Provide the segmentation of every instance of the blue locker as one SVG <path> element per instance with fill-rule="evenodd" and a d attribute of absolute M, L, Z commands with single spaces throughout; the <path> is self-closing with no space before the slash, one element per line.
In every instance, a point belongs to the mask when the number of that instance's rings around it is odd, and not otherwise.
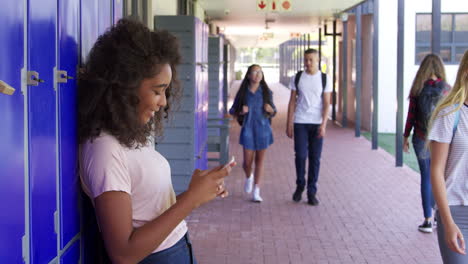
<path fill-rule="evenodd" d="M 208 119 L 219 119 L 223 118 L 225 111 L 223 103 L 223 57 L 223 45 L 224 41 L 222 37 L 218 36 L 209 37 L 209 49 L 208 47 L 209 55 L 208 59 L 209 67 L 208 75 L 209 83 L 209 102 Z M 208 137 L 219 137 L 220 133 L 219 129 L 213 128 L 208 128 Z M 208 120 L 208 125 L 218 125 L 222 124 L 222 121 L 212 121 Z"/>
<path fill-rule="evenodd" d="M 56 64 L 56 34 L 57 0 L 29 0 L 28 11 L 28 71 L 34 71 L 39 74 L 36 79 L 41 79 L 37 86 L 28 85 L 28 104 L 29 158 L 30 240 L 30 251 L 31 263 L 49 263 L 57 254 L 57 237 L 54 224 L 54 214 L 57 209 L 56 202 L 56 122 L 56 104 L 54 86 L 54 68 Z"/>
<path fill-rule="evenodd" d="M 208 38 L 208 29 L 207 25 L 194 16 L 155 16 L 155 29 L 166 29 L 179 38 L 182 58 L 182 62 L 177 69 L 179 78 L 183 89 L 183 96 L 180 103 L 180 108 L 173 112 L 174 116 L 171 121 L 165 124 L 164 137 L 158 141 L 157 150 L 168 159 L 171 166 L 172 178 L 175 191 L 178 193 L 185 191 L 188 186 L 194 169 L 198 168 L 203 169 L 207 169 L 207 127 L 208 105 L 208 62 L 207 58 Z"/>
<path fill-rule="evenodd" d="M 80 263 L 80 240 L 76 241 L 60 256 L 60 262 L 66 264 L 73 264 Z"/>
<path fill-rule="evenodd" d="M 21 70 L 24 66 L 23 48 L 24 44 L 24 8 L 23 1 L 11 0 L 3 0 L 0 10 L 0 35 L 2 39 L 0 43 L 0 57 L 2 61 L 0 65 L 0 80 L 14 88 L 15 92 L 11 95 L 0 93 L 0 118 L 1 122 L 0 137 L 0 195 L 2 216 L 0 218 L 0 263 L 23 263 L 22 250 L 22 238 L 25 234 L 25 186 L 24 177 L 25 173 L 24 140 L 24 97 L 21 91 Z"/>
<path fill-rule="evenodd" d="M 207 25 L 203 21 L 198 20 L 199 25 L 201 34 L 199 35 L 200 39 L 199 40 L 201 44 L 200 59 L 196 59 L 202 63 L 201 69 L 200 78 L 200 93 L 201 97 L 197 104 L 201 104 L 200 110 L 201 118 L 195 122 L 200 122 L 195 131 L 201 136 L 199 140 L 200 144 L 199 149 L 201 158 L 199 160 L 199 169 L 207 169 L 207 161 L 208 163 L 207 155 L 208 133 L 207 125 L 208 123 L 208 116 L 209 94 L 208 81 L 208 46 L 209 30 Z"/>
<path fill-rule="evenodd" d="M 111 26 L 113 18 L 112 17 L 113 13 L 112 6 L 112 0 L 101 0 L 96 2 L 98 2 L 98 32 L 100 36 L 102 34 Z"/>
<path fill-rule="evenodd" d="M 59 196 L 60 200 L 60 251 L 80 232 L 78 200 L 79 194 L 79 179 L 77 173 L 77 144 L 76 140 L 77 136 L 76 114 L 76 82 L 77 70 L 79 59 L 78 49 L 79 35 L 79 0 L 59 0 L 58 33 L 58 51 L 57 80 L 58 90 L 57 94 L 58 106 L 58 120 L 59 166 L 59 181 L 60 191 Z"/>
<path fill-rule="evenodd" d="M 101 1 L 89 0 L 81 0 L 81 24 L 80 22 L 81 28 L 81 61 L 85 61 L 86 57 L 93 45 L 97 39 L 99 34 L 99 30 L 98 25 L 99 25 L 98 12 L 99 9 L 98 4 Z"/>

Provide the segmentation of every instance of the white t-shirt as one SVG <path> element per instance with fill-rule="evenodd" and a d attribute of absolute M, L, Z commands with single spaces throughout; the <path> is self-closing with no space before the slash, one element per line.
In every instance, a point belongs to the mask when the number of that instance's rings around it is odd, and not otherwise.
<path fill-rule="evenodd" d="M 331 81 L 327 74 L 327 80 L 325 89 L 323 91 L 321 71 L 317 71 L 314 75 L 308 73 L 304 71 L 301 76 L 298 84 L 299 90 L 298 96 L 296 104 L 295 115 L 294 123 L 309 124 L 322 124 L 322 107 L 323 103 L 322 96 L 322 92 L 327 93 L 332 92 Z M 296 90 L 295 83 L 295 75 L 291 77 L 289 87 L 292 90 Z"/>
<path fill-rule="evenodd" d="M 464 105 L 460 108 L 459 122 L 454 136 L 453 134 L 453 130 L 456 112 L 449 113 L 456 107 L 454 106 L 450 106 L 441 110 L 439 116 L 434 121 L 431 131 L 430 131 L 427 139 L 442 143 L 451 143 L 450 147 L 445 170 L 445 179 L 448 203 L 450 205 L 468 205 L 468 106 Z"/>
<path fill-rule="evenodd" d="M 93 200 L 104 192 L 113 191 L 120 191 L 128 193 L 131 197 L 132 207 L 132 223 L 134 228 L 140 227 L 162 214 L 176 202 L 176 196 L 172 186 L 170 166 L 166 159 L 149 144 L 138 149 L 131 149 L 121 145 L 115 137 L 106 133 L 102 134 L 92 142 L 88 141 L 80 147 L 80 177 L 84 191 Z M 186 221 L 182 221 L 159 246 L 152 252 L 157 252 L 171 247 L 183 237 L 187 231 Z"/>

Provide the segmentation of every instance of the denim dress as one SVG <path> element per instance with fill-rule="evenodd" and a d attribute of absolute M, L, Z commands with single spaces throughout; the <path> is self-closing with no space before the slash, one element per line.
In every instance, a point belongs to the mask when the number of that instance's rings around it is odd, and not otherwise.
<path fill-rule="evenodd" d="M 264 111 L 264 106 L 263 100 L 262 87 L 260 86 L 254 94 L 249 89 L 247 92 L 246 99 L 246 103 L 250 111 L 245 115 L 244 120 L 243 126 L 240 135 L 240 139 L 239 143 L 244 146 L 244 148 L 251 150 L 262 150 L 268 148 L 273 142 L 273 137 L 271 128 L 269 118 Z M 271 108 L 275 109 L 274 104 Z"/>

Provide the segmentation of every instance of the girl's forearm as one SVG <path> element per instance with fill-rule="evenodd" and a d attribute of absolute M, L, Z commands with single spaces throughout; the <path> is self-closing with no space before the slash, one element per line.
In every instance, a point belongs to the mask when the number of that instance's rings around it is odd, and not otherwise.
<path fill-rule="evenodd" d="M 432 189 L 439 213 L 442 219 L 441 219 L 444 224 L 444 225 L 448 225 L 454 222 L 453 221 L 453 220 L 448 203 L 447 195 L 446 191 L 445 182 L 443 175 L 443 174 L 436 172 L 432 173 L 431 171 L 431 177 Z"/>

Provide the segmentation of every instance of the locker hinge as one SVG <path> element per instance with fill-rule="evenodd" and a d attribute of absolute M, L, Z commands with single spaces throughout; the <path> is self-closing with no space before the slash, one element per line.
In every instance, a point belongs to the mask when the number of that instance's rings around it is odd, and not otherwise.
<path fill-rule="evenodd" d="M 22 256 L 25 263 L 29 263 L 29 255 L 28 240 L 26 236 L 23 236 L 22 239 Z"/>
<path fill-rule="evenodd" d="M 59 234 L 59 216 L 58 211 L 55 211 L 54 214 L 54 230 L 56 234 Z"/>
<path fill-rule="evenodd" d="M 26 68 L 22 68 L 21 71 L 21 92 L 24 96 L 26 94 L 27 84 L 27 72 Z"/>

